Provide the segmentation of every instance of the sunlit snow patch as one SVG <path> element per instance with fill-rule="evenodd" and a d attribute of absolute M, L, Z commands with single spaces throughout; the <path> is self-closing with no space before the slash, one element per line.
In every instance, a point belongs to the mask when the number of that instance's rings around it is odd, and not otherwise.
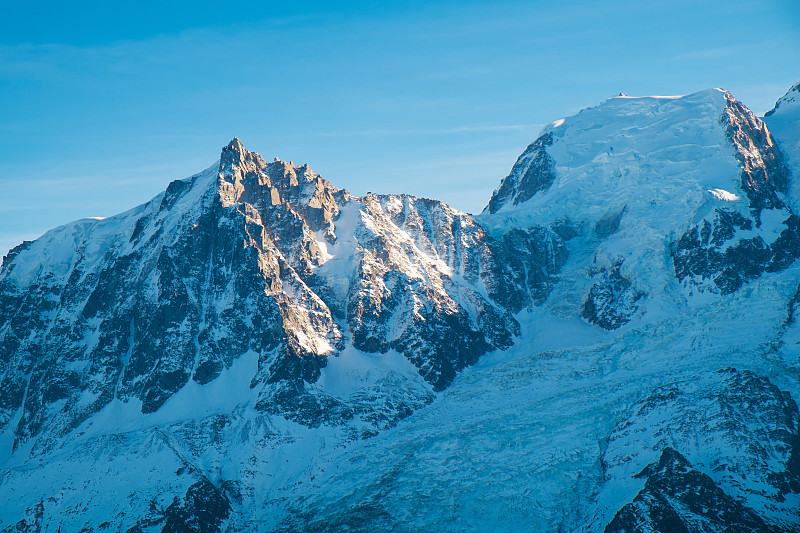
<path fill-rule="evenodd" d="M 734 194 L 722 189 L 709 189 L 708 192 L 712 194 L 716 198 L 719 200 L 728 201 L 736 201 L 740 199 L 739 195 Z"/>

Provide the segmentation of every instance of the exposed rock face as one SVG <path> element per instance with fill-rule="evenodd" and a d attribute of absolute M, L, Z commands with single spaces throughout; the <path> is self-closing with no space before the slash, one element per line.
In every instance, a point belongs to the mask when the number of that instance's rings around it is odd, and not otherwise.
<path fill-rule="evenodd" d="M 726 96 L 728 104 L 721 120 L 726 127 L 726 133 L 736 150 L 736 156 L 742 166 L 741 187 L 749 198 L 751 211 L 759 222 L 759 212 L 764 209 L 778 209 L 784 207 L 784 203 L 778 198 L 778 193 L 786 193 L 788 186 L 788 170 L 784 164 L 783 157 L 765 123 L 757 117 L 740 102 L 727 92 Z"/>
<path fill-rule="evenodd" d="M 513 229 L 503 235 L 502 250 L 495 251 L 494 255 L 505 257 L 507 262 L 506 266 L 514 273 L 514 277 L 522 282 L 522 286 L 526 286 L 534 304 L 539 306 L 546 300 L 554 285 L 559 280 L 558 275 L 568 258 L 569 252 L 564 240 L 557 232 L 550 229 L 537 226 L 527 230 Z M 521 301 L 517 304 L 521 307 L 526 302 Z"/>
<path fill-rule="evenodd" d="M 594 232 L 596 236 L 602 239 L 610 236 L 617 232 L 619 228 L 621 220 L 626 210 L 626 205 L 623 209 L 617 212 L 611 211 L 598 220 L 595 225 Z"/>
<path fill-rule="evenodd" d="M 775 272 L 788 268 L 800 255 L 800 219 L 779 199 L 788 191 L 788 169 L 784 166 L 783 158 L 764 122 L 757 118 L 739 102 L 728 95 L 728 104 L 721 119 L 726 128 L 727 137 L 733 144 L 742 167 L 741 186 L 749 201 L 749 213 L 718 208 L 698 225 L 692 227 L 673 244 L 671 253 L 677 279 L 701 290 L 714 290 L 728 295 L 767 272 Z"/>
<path fill-rule="evenodd" d="M 306 382 L 315 382 L 324 359 L 309 356 L 291 334 L 299 323 L 308 324 L 301 338 L 314 338 L 322 328 L 333 350 L 341 349 L 342 334 L 333 318 L 345 320 L 355 347 L 366 352 L 397 351 L 407 356 L 436 391 L 446 387 L 460 369 L 472 364 L 485 352 L 510 346 L 519 328 L 511 314 L 533 301 L 541 301 L 566 256 L 559 238 L 546 230 L 536 229 L 506 237 L 501 243 L 492 238 L 469 217 L 439 202 L 402 195 L 353 197 L 314 174 L 305 166 L 297 169 L 279 161 L 267 165 L 259 155 L 245 151 L 237 139 L 224 149 L 220 165 L 220 195 L 223 205 L 249 204 L 259 214 L 250 214 L 287 263 L 317 299 L 313 323 L 301 318 L 288 324 L 290 355 L 272 364 L 267 381 L 289 380 L 300 375 Z M 337 253 L 327 266 L 329 251 L 341 238 L 349 248 Z"/>
<path fill-rule="evenodd" d="M 216 487 L 207 480 L 203 479 L 188 487 L 184 497 L 180 499 L 176 496 L 166 508 L 159 506 L 157 498 L 153 498 L 147 514 L 128 529 L 126 533 L 141 533 L 155 529 L 163 533 L 217 533 L 223 531 L 221 527 L 223 522 L 229 515 L 231 507 L 227 497 Z"/>
<path fill-rule="evenodd" d="M 606 531 L 669 531 L 671 527 L 693 531 L 722 531 L 728 528 L 745 531 L 800 531 L 800 515 L 796 504 L 800 499 L 800 416 L 795 400 L 767 380 L 752 373 L 727 369 L 700 375 L 693 380 L 659 387 L 634 405 L 611 433 L 604 459 L 609 480 L 632 476 L 646 480 L 644 487 L 632 502 L 622 507 Z M 713 441 L 716 445 L 709 447 L 703 443 Z"/>
<path fill-rule="evenodd" d="M 623 507 L 605 529 L 605 533 L 696 532 L 730 531 L 776 533 L 781 530 L 769 526 L 755 513 L 722 491 L 710 477 L 695 469 L 676 450 L 665 448 L 657 463 L 647 467 L 636 476 L 646 479 L 645 485 L 632 502 Z"/>
<path fill-rule="evenodd" d="M 518 159 L 510 173 L 501 183 L 499 187 L 494 193 L 486 209 L 490 213 L 495 213 L 506 203 L 517 205 L 528 200 L 536 193 L 547 190 L 553 183 L 555 179 L 555 165 L 553 160 L 547 152 L 547 147 L 553 145 L 553 138 L 551 133 L 545 133 L 538 138 L 529 146 Z"/>
<path fill-rule="evenodd" d="M 360 245 L 359 253 L 354 257 L 354 281 L 343 303 L 352 334 L 354 346 L 367 352 L 385 352 L 391 349 L 403 353 L 421 370 L 421 374 L 439 391 L 450 383 L 458 370 L 475 362 L 480 355 L 498 347 L 509 347 L 518 326 L 510 314 L 529 299 L 525 290 L 499 262 L 501 248 L 466 215 L 456 212 L 440 203 L 406 196 L 381 196 L 369 195 L 360 201 L 359 209 L 364 225 L 357 228 L 355 235 Z M 472 287 L 486 285 L 488 299 Z"/>
<path fill-rule="evenodd" d="M 758 278 L 766 272 L 775 272 L 788 268 L 800 255 L 800 218 L 782 209 L 773 213 L 779 219 L 785 217 L 776 228 L 781 232 L 776 236 L 774 226 L 768 231 L 759 232 L 754 228 L 756 222 L 740 213 L 717 208 L 713 221 L 704 220 L 701 226 L 694 226 L 674 244 L 671 252 L 678 281 L 687 281 L 701 287 L 707 280 L 714 284 L 705 286 L 718 290 L 723 294 L 729 294 L 739 289 L 748 282 Z M 770 243 L 765 242 L 764 237 L 776 239 Z"/>
<path fill-rule="evenodd" d="M 16 380 L 10 390 L 32 387 L 25 396 L 23 415 L 15 430 L 17 442 L 23 442 L 44 430 L 54 435 L 63 434 L 116 398 L 125 401 L 135 398 L 142 402 L 142 413 L 154 412 L 191 380 L 201 385 L 212 381 L 239 356 L 249 350 L 259 354 L 261 382 L 280 379 L 288 366 L 299 379 L 314 380 L 326 356 L 340 343 L 342 335 L 325 305 L 306 285 L 265 233 L 258 211 L 248 204 L 226 205 L 217 193 L 216 171 L 181 182 L 174 182 L 162 196 L 113 222 L 79 223 L 58 229 L 53 239 L 40 245 L 62 255 L 65 263 L 46 265 L 39 271 L 19 272 L 25 267 L 15 260 L 5 267 L 2 278 L 4 307 L 10 311 L 2 328 L 6 380 Z M 22 396 L 17 392 L 7 412 L 15 410 Z M 220 172 L 220 186 L 225 186 L 225 171 Z"/>
<path fill-rule="evenodd" d="M 230 510 L 230 504 L 227 498 L 215 487 L 209 481 L 204 480 L 189 487 L 182 503 L 175 499 L 164 511 L 164 523 L 161 533 L 181 533 L 185 532 L 200 533 L 215 533 L 221 531 L 221 523 L 228 517 Z"/>
<path fill-rule="evenodd" d="M 638 301 L 646 295 L 634 287 L 630 279 L 624 277 L 621 273 L 622 261 L 617 261 L 608 269 L 602 269 L 596 276 L 596 281 L 592 286 L 585 302 L 581 316 L 591 323 L 595 324 L 607 330 L 615 329 L 629 322 L 638 309 Z"/>

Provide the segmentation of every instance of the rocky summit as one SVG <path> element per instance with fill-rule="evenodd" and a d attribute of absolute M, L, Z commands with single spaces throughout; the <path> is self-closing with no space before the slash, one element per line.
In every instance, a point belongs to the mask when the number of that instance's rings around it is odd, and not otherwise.
<path fill-rule="evenodd" d="M 170 532 L 319 531 L 800 531 L 800 329 L 796 315 L 800 300 L 800 98 L 794 86 L 762 120 L 724 90 L 714 89 L 677 97 L 615 97 L 546 126 L 500 182 L 483 213 L 472 216 L 435 200 L 402 194 L 354 196 L 303 165 L 262 158 L 234 137 L 211 168 L 170 185 L 152 201 L 111 218 L 78 220 L 10 250 L 0 269 L 0 531 Z"/>

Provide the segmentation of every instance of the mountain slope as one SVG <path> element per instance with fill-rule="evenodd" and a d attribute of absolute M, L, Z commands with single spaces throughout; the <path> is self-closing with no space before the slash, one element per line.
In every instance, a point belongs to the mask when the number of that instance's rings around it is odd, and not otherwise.
<path fill-rule="evenodd" d="M 789 192 L 790 200 L 794 208 L 800 204 L 800 186 L 796 177 L 797 170 L 800 166 L 800 84 L 796 84 L 782 97 L 778 99 L 774 107 L 766 113 L 763 119 L 776 139 L 777 143 L 794 170 L 794 178 Z"/>

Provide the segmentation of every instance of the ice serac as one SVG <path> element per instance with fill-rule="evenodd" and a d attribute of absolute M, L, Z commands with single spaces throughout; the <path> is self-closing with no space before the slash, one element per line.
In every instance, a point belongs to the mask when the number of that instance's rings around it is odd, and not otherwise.
<path fill-rule="evenodd" d="M 566 247 L 584 262 L 576 265 L 587 279 L 577 314 L 604 329 L 615 329 L 662 307 L 667 299 L 675 302 L 671 286 L 676 280 L 685 288 L 685 299 L 702 293 L 729 294 L 767 272 L 783 271 L 800 256 L 800 221 L 785 200 L 790 187 L 789 171 L 783 154 L 764 123 L 726 91 L 714 89 L 679 97 L 616 97 L 546 126 L 538 139 L 530 145 L 495 192 L 479 221 L 500 235 L 509 227 L 548 227 L 556 231 L 567 229 L 573 238 Z"/>

